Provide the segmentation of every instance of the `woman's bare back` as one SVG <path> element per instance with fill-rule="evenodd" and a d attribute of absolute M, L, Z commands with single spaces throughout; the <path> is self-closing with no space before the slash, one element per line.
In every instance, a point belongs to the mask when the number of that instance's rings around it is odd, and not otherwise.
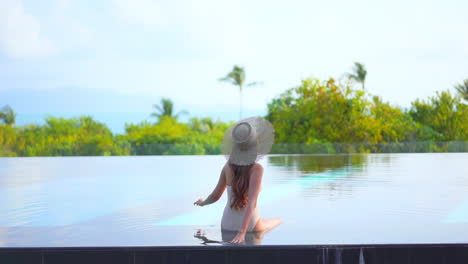
<path fill-rule="evenodd" d="M 251 231 L 256 232 L 265 232 L 272 229 L 280 224 L 281 224 L 282 220 L 279 218 L 273 218 L 265 219 L 259 218 L 258 220 Z M 234 173 L 228 164 L 227 162 L 225 167 L 223 168 L 225 177 L 226 177 L 226 185 L 228 186 L 232 186 L 233 178 L 234 177 Z M 253 173 L 257 173 L 259 172 L 261 173 L 260 177 L 264 176 L 263 175 L 263 168 L 261 164 L 257 163 L 255 163 L 249 172 L 249 178 L 251 177 Z M 254 187 L 259 188 L 259 192 L 261 190 L 261 186 L 259 183 L 259 186 Z"/>

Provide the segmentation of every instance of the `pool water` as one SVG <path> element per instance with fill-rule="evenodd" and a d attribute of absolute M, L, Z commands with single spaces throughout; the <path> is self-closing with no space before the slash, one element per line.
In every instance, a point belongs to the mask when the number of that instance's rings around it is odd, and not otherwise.
<path fill-rule="evenodd" d="M 220 221 L 226 201 L 226 192 L 217 203 L 203 207 L 193 206 L 194 201 L 209 194 L 215 186 L 225 161 L 223 155 L 207 156 L 144 156 L 0 158 L 0 247 L 115 246 L 165 246 L 220 245 L 233 238 L 233 232 L 220 232 Z M 468 243 L 468 153 L 414 153 L 408 154 L 299 155 L 269 155 L 259 162 L 265 167 L 258 204 L 262 218 L 281 217 L 284 223 L 269 232 L 247 234 L 247 243 L 258 245 L 339 244 L 460 243 Z"/>

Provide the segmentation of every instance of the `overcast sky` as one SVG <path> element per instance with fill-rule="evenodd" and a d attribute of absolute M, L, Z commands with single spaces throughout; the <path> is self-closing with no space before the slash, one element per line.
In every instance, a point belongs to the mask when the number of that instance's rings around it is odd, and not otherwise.
<path fill-rule="evenodd" d="M 65 89 L 77 87 L 156 97 L 169 97 L 179 104 L 202 104 L 206 107 L 221 105 L 238 106 L 238 88 L 218 82 L 236 63 L 245 67 L 248 81 L 263 81 L 263 86 L 245 88 L 244 103 L 246 110 L 262 110 L 272 98 L 285 90 L 299 84 L 301 79 L 308 77 L 340 77 L 351 70 L 354 60 L 364 63 L 368 70 L 366 89 L 373 94 L 380 95 L 387 101 L 406 107 L 412 100 L 434 95 L 436 91 L 449 89 L 453 91 L 453 85 L 468 77 L 468 1 L 457 0 L 411 0 L 377 1 L 373 0 L 281 1 L 261 1 L 181 0 L 167 1 L 133 0 L 74 1 L 62 0 L 0 0 L 0 91 L 15 89 Z"/>

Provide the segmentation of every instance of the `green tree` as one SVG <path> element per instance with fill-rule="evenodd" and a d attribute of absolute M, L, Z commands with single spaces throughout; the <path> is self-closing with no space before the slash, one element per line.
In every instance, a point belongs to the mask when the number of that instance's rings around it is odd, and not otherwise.
<path fill-rule="evenodd" d="M 7 106 L 4 106 L 0 112 L 0 118 L 6 125 L 10 125 L 11 126 L 15 124 L 16 116 L 16 114 L 10 106 L 6 105 Z"/>
<path fill-rule="evenodd" d="M 229 82 L 234 85 L 239 87 L 239 93 L 240 91 L 239 100 L 240 109 L 239 112 L 239 119 L 243 118 L 242 117 L 242 92 L 245 82 L 246 75 L 245 72 L 244 68 L 236 65 L 234 65 L 233 69 L 223 78 L 218 79 L 221 81 Z M 251 82 L 245 86 L 251 86 L 256 85 L 259 83 L 255 82 Z"/>
<path fill-rule="evenodd" d="M 150 124 L 146 122 L 134 125 L 132 124 L 126 125 L 126 134 L 121 138 L 128 141 L 132 147 L 132 154 L 142 155 L 179 154 L 195 154 L 200 155 L 205 154 L 202 146 L 197 145 L 196 134 L 191 130 L 187 124 L 177 122 L 175 118 L 168 116 L 161 116 L 160 121 L 156 124 Z"/>
<path fill-rule="evenodd" d="M 354 80 L 357 82 L 362 84 L 362 88 L 364 91 L 365 87 L 365 82 L 367 74 L 367 71 L 362 63 L 356 62 L 354 64 L 353 73 L 349 73 L 347 74 L 349 78 Z"/>
<path fill-rule="evenodd" d="M 353 90 L 348 86 L 338 85 L 334 79 L 323 81 L 316 79 L 307 79 L 302 81 L 301 85 L 295 88 L 290 89 L 280 95 L 279 98 L 275 98 L 268 105 L 268 110 L 267 119 L 272 123 L 275 128 L 275 141 L 278 143 L 303 143 L 307 144 L 311 143 L 332 142 L 364 142 L 375 143 L 381 140 L 381 136 L 378 130 L 378 126 L 374 119 L 369 113 L 371 103 L 364 98 L 364 92 L 361 90 Z"/>
<path fill-rule="evenodd" d="M 161 117 L 169 117 L 177 119 L 180 115 L 184 114 L 188 114 L 188 112 L 184 110 L 181 111 L 176 114 L 174 114 L 174 106 L 172 101 L 168 98 L 162 98 L 161 100 L 161 104 L 159 105 L 154 104 L 153 107 L 156 111 L 151 114 L 152 117 L 156 117 L 159 123 L 161 121 Z"/>
<path fill-rule="evenodd" d="M 409 113 L 415 121 L 429 127 L 435 131 L 441 134 L 441 140 L 447 141 L 454 140 L 468 140 L 468 105 L 462 103 L 460 98 L 454 96 L 448 91 L 443 91 L 441 92 L 437 92 L 435 97 L 430 97 L 427 101 L 418 99 L 412 103 L 412 106 Z"/>
<path fill-rule="evenodd" d="M 417 129 L 416 124 L 408 113 L 404 113 L 400 108 L 391 106 L 388 102 L 384 102 L 380 97 L 374 96 L 372 99 L 372 104 L 370 108 L 371 114 L 378 126 L 378 130 L 380 134 L 380 141 L 385 143 L 390 142 L 396 142 L 412 140 L 414 139 L 414 135 Z"/>
<path fill-rule="evenodd" d="M 197 131 L 201 133 L 206 133 L 214 129 L 215 123 L 211 118 L 207 117 L 203 118 L 193 117 L 189 120 L 189 126 L 192 130 Z"/>
<path fill-rule="evenodd" d="M 130 152 L 115 142 L 118 142 L 107 127 L 103 124 L 95 121 L 89 116 L 82 116 L 78 118 L 70 118 L 70 119 L 48 116 L 46 119 L 46 124 L 41 126 L 33 124 L 18 128 L 15 141 L 14 152 L 21 156 L 87 156 L 91 155 L 95 156 L 110 155 L 124 155 Z"/>
<path fill-rule="evenodd" d="M 465 79 L 462 84 L 459 84 L 455 85 L 455 88 L 457 91 L 461 96 L 464 100 L 468 102 L 468 79 Z"/>
<path fill-rule="evenodd" d="M 11 156 L 13 157 L 18 155 L 15 151 L 17 133 L 16 133 L 15 129 L 16 128 L 9 125 L 0 124 L 0 157 L 7 157 Z"/>

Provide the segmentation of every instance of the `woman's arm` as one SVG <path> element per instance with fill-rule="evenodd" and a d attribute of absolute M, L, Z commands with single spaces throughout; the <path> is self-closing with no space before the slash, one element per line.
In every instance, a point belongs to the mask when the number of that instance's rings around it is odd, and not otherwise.
<path fill-rule="evenodd" d="M 203 206 L 211 204 L 219 200 L 219 199 L 223 193 L 226 188 L 225 165 L 222 170 L 217 184 L 216 186 L 212 192 L 205 200 L 201 199 L 200 199 L 193 204 L 195 205 Z"/>
<path fill-rule="evenodd" d="M 255 208 L 257 203 L 258 196 L 260 192 L 261 182 L 263 174 L 263 168 L 260 164 L 254 167 L 249 181 L 248 201 L 245 209 L 245 213 L 243 221 L 241 228 L 236 236 L 232 241 L 234 243 L 242 243 L 245 239 L 245 235 Z"/>

